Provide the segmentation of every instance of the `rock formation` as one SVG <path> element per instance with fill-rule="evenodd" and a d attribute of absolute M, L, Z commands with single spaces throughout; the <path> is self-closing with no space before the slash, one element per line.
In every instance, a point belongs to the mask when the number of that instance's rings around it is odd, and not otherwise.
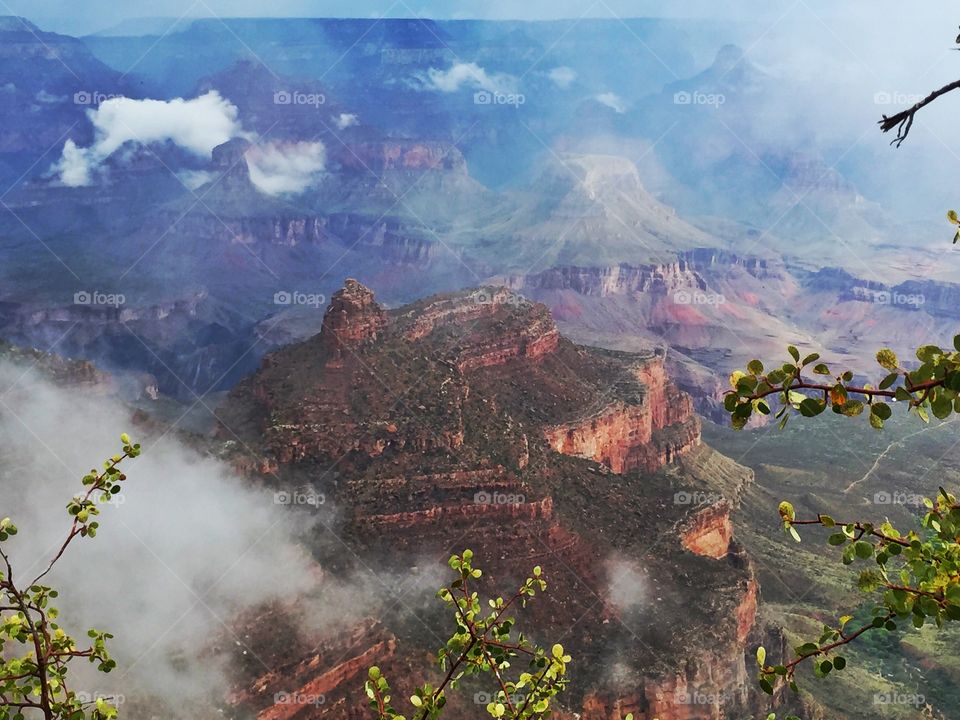
<path fill-rule="evenodd" d="M 480 561 L 491 592 L 506 593 L 534 565 L 542 566 L 550 586 L 547 595 L 530 605 L 521 618 L 540 637 L 562 636 L 578 661 L 579 674 L 564 703 L 568 711 L 595 720 L 618 720 L 628 710 L 639 720 L 725 717 L 724 712 L 745 707 L 748 683 L 744 652 L 754 625 L 758 590 L 749 559 L 735 540 L 729 513 L 750 473 L 702 444 L 690 398 L 669 382 L 662 353 L 623 353 L 578 346 L 559 335 L 547 308 L 497 286 L 430 298 L 392 310 L 381 308 L 368 288 L 350 279 L 331 299 L 320 335 L 267 355 L 259 372 L 241 383 L 218 413 L 230 438 L 241 437 L 248 450 L 234 442 L 234 464 L 266 482 L 295 485 L 309 480 L 340 508 L 343 519 L 336 531 L 363 562 L 407 568 L 469 546 Z M 336 701 L 301 707 L 266 701 L 280 683 L 268 675 L 245 682 L 235 703 L 256 710 L 262 720 L 361 717 L 359 665 L 413 658 L 397 683 L 429 675 L 429 665 L 416 661 L 435 648 L 432 636 L 417 645 L 406 620 L 388 613 L 381 618 L 388 635 L 360 633 L 335 640 L 340 653 L 298 652 L 282 675 L 305 697 L 321 694 Z M 621 591 L 623 561 L 642 569 L 637 586 Z M 483 717 L 484 709 L 467 698 L 456 717 Z M 718 496 L 709 503 L 689 502 L 701 492 Z M 690 606 L 691 592 L 704 600 Z M 624 681 L 608 685 L 618 671 Z M 607 666 L 616 657 L 620 670 Z"/>

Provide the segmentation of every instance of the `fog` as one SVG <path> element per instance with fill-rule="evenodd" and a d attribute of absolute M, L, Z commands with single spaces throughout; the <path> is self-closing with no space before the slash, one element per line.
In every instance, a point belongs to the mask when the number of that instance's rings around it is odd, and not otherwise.
<path fill-rule="evenodd" d="M 142 457 L 122 464 L 128 477 L 121 494 L 102 508 L 96 538 L 76 538 L 46 581 L 61 592 L 57 602 L 64 626 L 82 641 L 89 626 L 114 633 L 109 647 L 119 665 L 110 675 L 93 674 L 85 660 L 74 663 L 72 689 L 92 695 L 119 692 L 132 708 L 137 700 L 157 710 L 153 695 L 178 701 L 166 716 L 190 718 L 222 701 L 229 689 L 223 657 L 209 651 L 214 644 L 255 656 L 232 626 L 238 614 L 266 603 L 298 600 L 298 620 L 307 632 L 324 636 L 376 612 L 377 598 L 391 596 L 384 588 L 412 587 L 406 567 L 394 577 L 377 576 L 361 567 L 348 581 L 333 581 L 311 558 L 300 541 L 328 542 L 344 550 L 328 528 L 334 520 L 333 508 L 325 502 L 294 508 L 277 503 L 272 491 L 253 487 L 236 477 L 228 466 L 188 448 L 172 434 L 139 434 L 130 421 L 130 411 L 114 400 L 84 391 L 53 387 L 27 369 L 0 363 L 0 455 L 4 460 L 0 478 L 4 491 L 0 516 L 11 516 L 21 532 L 6 544 L 12 552 L 15 577 L 25 582 L 41 573 L 67 535 L 71 523 L 64 507 L 70 497 L 82 491 L 81 476 L 120 449 L 119 435 L 126 431 L 143 445 Z M 399 607 L 410 607 L 422 597 L 408 591 Z M 433 577 L 415 583 L 433 588 Z M 436 572 L 425 560 L 424 572 Z"/>

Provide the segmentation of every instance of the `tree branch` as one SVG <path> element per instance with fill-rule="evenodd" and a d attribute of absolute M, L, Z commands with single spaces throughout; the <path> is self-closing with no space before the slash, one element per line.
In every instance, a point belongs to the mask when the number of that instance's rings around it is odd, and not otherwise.
<path fill-rule="evenodd" d="M 884 115 L 878 123 L 884 133 L 896 128 L 897 134 L 891 145 L 899 147 L 909 134 L 917 112 L 943 95 L 960 88 L 960 80 L 957 80 L 931 93 L 925 98 L 906 110 L 889 117 Z"/>

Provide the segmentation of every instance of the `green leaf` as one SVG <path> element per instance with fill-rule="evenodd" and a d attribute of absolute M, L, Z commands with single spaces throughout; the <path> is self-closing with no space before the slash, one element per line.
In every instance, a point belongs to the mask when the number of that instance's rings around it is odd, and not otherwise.
<path fill-rule="evenodd" d="M 786 500 L 779 503 L 778 510 L 779 515 L 783 520 L 791 522 L 795 519 L 795 510 L 792 504 Z"/>
<path fill-rule="evenodd" d="M 955 371 L 947 373 L 944 379 L 944 387 L 955 392 L 960 392 L 960 372 Z"/>
<path fill-rule="evenodd" d="M 949 210 L 947 213 L 947 218 L 949 222 L 956 225 L 960 225 L 960 218 L 958 218 L 958 213 L 954 210 Z"/>
<path fill-rule="evenodd" d="M 794 346 L 790 345 L 787 349 L 789 353 L 794 360 L 798 362 L 800 359 L 800 354 L 798 349 Z"/>
<path fill-rule="evenodd" d="M 942 420 L 949 416 L 953 410 L 953 401 L 942 393 L 939 393 L 931 403 L 931 409 L 935 417 Z"/>
<path fill-rule="evenodd" d="M 924 345 L 917 349 L 916 354 L 918 359 L 925 363 L 931 362 L 943 354 L 942 350 L 939 346 L 931 345 Z"/>
<path fill-rule="evenodd" d="M 820 358 L 820 355 L 817 353 L 811 353 L 803 359 L 801 364 L 804 366 L 808 365 L 814 362 Z"/>
<path fill-rule="evenodd" d="M 884 402 L 876 402 L 871 405 L 871 413 L 876 416 L 881 420 L 886 420 L 890 418 L 892 414 L 892 410 L 888 404 Z"/>
<path fill-rule="evenodd" d="M 879 384 L 879 389 L 885 390 L 892 386 L 896 382 L 899 377 L 899 373 L 894 372 L 887 375 L 883 378 Z"/>
<path fill-rule="evenodd" d="M 765 665 L 766 653 L 765 647 L 759 646 L 756 652 L 756 657 L 758 666 L 762 669 Z"/>
<path fill-rule="evenodd" d="M 847 541 L 847 537 L 842 533 L 836 533 L 828 536 L 828 543 L 833 546 L 837 546 L 842 545 Z"/>
<path fill-rule="evenodd" d="M 826 406 L 823 401 L 808 397 L 801 402 L 799 408 L 802 415 L 806 417 L 813 417 L 822 413 Z"/>
<path fill-rule="evenodd" d="M 813 374 L 824 375 L 829 375 L 830 373 L 829 367 L 823 363 L 818 363 L 813 369 Z"/>
<path fill-rule="evenodd" d="M 747 369 L 750 374 L 754 375 L 758 375 L 762 374 L 764 366 L 761 361 L 755 359 L 750 361 L 747 365 Z"/>
<path fill-rule="evenodd" d="M 841 413 L 845 416 L 851 417 L 860 415 L 863 411 L 865 406 L 861 401 L 847 401 L 843 403 Z"/>
<path fill-rule="evenodd" d="M 879 350 L 876 354 L 876 361 L 884 368 L 891 371 L 896 370 L 899 366 L 897 357 L 893 350 L 887 348 Z"/>

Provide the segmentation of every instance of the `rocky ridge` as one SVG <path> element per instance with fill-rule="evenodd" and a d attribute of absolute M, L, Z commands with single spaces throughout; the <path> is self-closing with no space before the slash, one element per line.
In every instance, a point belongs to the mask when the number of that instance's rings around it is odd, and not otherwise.
<path fill-rule="evenodd" d="M 315 485 L 342 509 L 341 533 L 357 556 L 404 567 L 469 546 L 483 562 L 490 588 L 510 588 L 530 566 L 541 565 L 551 582 L 548 595 L 532 605 L 521 620 L 546 637 L 562 635 L 576 622 L 578 632 L 565 638 L 580 661 L 581 674 L 565 702 L 582 717 L 616 720 L 627 706 L 639 720 L 718 717 L 749 702 L 745 655 L 754 624 L 759 593 L 750 562 L 733 536 L 730 514 L 750 473 L 702 444 L 691 401 L 667 378 L 662 353 L 617 353 L 574 345 L 560 335 L 547 309 L 498 286 L 436 297 L 387 311 L 361 283 L 350 280 L 332 298 L 319 335 L 266 356 L 260 371 L 237 386 L 219 413 L 223 425 L 247 443 L 250 452 L 235 451 L 234 465 L 269 483 Z M 361 678 L 349 659 L 339 663 L 303 656 L 290 666 L 304 697 L 321 687 L 340 702 L 290 708 L 253 700 L 252 688 L 271 687 L 268 676 L 255 679 L 236 697 L 265 720 L 355 717 L 363 701 L 346 691 Z M 375 634 L 364 646 L 342 651 L 348 658 L 417 657 L 431 649 L 412 640 L 402 619 L 382 617 L 395 642 Z M 643 589 L 619 600 L 620 561 L 640 568 Z M 607 685 L 610 656 L 627 669 L 627 682 Z M 466 703 L 458 717 L 482 717 L 484 710 Z M 682 598 L 695 590 L 705 601 L 692 610 Z M 709 697 L 707 708 L 684 699 Z M 426 663 L 412 675 L 430 677 Z"/>

